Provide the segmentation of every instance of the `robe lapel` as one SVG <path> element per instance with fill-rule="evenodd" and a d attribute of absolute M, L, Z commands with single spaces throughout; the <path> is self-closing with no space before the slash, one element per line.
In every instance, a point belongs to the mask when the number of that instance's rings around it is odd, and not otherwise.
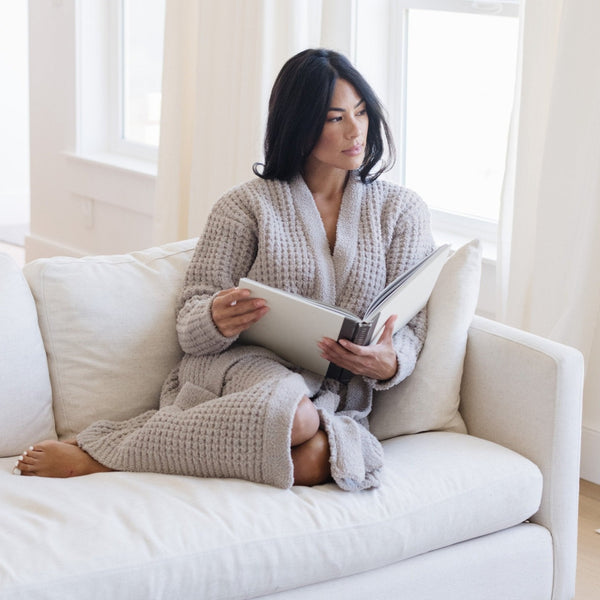
<path fill-rule="evenodd" d="M 333 254 L 333 265 L 336 281 L 336 292 L 338 296 L 342 293 L 356 257 L 360 227 L 361 209 L 363 186 L 355 175 L 351 173 L 346 186 L 338 219 L 336 235 L 336 242 Z"/>
<path fill-rule="evenodd" d="M 299 215 L 304 227 L 309 244 L 312 248 L 317 268 L 316 291 L 322 295 L 321 299 L 327 303 L 336 304 L 338 295 L 342 291 L 351 269 L 356 255 L 359 231 L 363 187 L 357 178 L 351 173 L 345 189 L 338 219 L 334 251 L 331 255 L 324 226 L 311 193 L 301 176 L 296 176 L 290 183 L 290 190 Z"/>
<path fill-rule="evenodd" d="M 315 291 L 318 299 L 330 304 L 336 304 L 336 281 L 335 272 L 324 227 L 319 213 L 311 193 L 301 176 L 297 175 L 289 184 L 293 202 L 303 226 L 308 243 L 310 247 L 309 249 L 315 260 L 316 272 Z"/>

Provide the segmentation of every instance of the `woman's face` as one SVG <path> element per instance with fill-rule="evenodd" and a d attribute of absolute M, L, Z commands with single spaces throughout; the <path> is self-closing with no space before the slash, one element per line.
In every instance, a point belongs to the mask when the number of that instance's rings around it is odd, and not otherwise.
<path fill-rule="evenodd" d="M 325 123 L 319 139 L 308 158 L 306 168 L 322 167 L 327 166 L 346 171 L 357 169 L 362 165 L 364 159 L 369 120 L 364 99 L 359 96 L 353 86 L 345 80 L 339 78 L 336 83 Z"/>

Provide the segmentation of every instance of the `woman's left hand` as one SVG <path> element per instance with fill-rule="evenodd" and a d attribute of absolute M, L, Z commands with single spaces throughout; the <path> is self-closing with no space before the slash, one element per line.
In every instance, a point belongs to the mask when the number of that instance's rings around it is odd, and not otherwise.
<path fill-rule="evenodd" d="M 318 345 L 322 353 L 321 356 L 327 360 L 355 374 L 378 380 L 387 380 L 395 375 L 398 367 L 396 353 L 392 344 L 393 327 L 397 316 L 393 315 L 386 322 L 381 337 L 376 344 L 368 346 L 361 346 L 343 339 L 338 342 L 330 338 L 323 338 Z"/>

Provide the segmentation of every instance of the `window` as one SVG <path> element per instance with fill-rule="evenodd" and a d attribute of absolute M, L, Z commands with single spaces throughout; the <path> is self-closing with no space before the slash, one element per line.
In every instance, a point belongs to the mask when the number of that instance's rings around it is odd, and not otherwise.
<path fill-rule="evenodd" d="M 165 0 L 86 0 L 76 3 L 77 85 L 77 130 L 76 155 L 113 164 L 131 165 L 136 162 L 138 168 L 146 169 L 156 162 L 159 141 L 163 52 Z"/>
<path fill-rule="evenodd" d="M 424 10 L 410 10 L 408 17 L 406 91 L 406 130 L 404 164 L 406 184 L 424 194 L 433 208 L 494 220 L 498 220 L 499 206 L 514 85 L 517 34 L 515 20 L 496 16 Z"/>
<path fill-rule="evenodd" d="M 165 0 L 121 0 L 117 3 L 118 61 L 118 68 L 113 72 L 118 73 L 118 81 L 114 88 L 118 96 L 116 104 L 118 111 L 113 127 L 114 135 L 113 150 L 118 152 L 143 158 L 155 158 L 159 141 L 164 27 Z"/>
<path fill-rule="evenodd" d="M 373 39 L 374 18 L 368 16 L 369 6 L 359 7 L 356 50 L 359 67 L 369 76 L 369 66 L 387 51 L 392 57 L 386 71 L 379 67 L 373 73 L 379 81 L 398 147 L 398 165 L 392 177 L 421 194 L 432 209 L 434 224 L 475 236 L 494 238 L 498 217 L 515 81 L 518 34 L 518 0 L 396 0 L 388 17 L 389 27 L 384 41 Z"/>

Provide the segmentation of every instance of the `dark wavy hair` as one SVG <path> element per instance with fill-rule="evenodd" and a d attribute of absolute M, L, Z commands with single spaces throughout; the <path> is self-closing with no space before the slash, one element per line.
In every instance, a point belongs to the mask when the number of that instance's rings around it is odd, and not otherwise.
<path fill-rule="evenodd" d="M 265 162 L 253 164 L 253 173 L 264 179 L 290 180 L 303 169 L 305 162 L 318 141 L 325 123 L 335 85 L 338 79 L 346 80 L 354 87 L 358 95 L 365 101 L 369 122 L 364 161 L 358 171 L 362 182 L 373 181 L 393 165 L 395 158 L 395 149 L 390 129 L 387 123 L 382 105 L 371 87 L 345 56 L 328 49 L 309 49 L 296 54 L 285 63 L 277 77 L 270 96 L 268 117 L 264 143 Z M 387 160 L 382 159 L 387 145 Z"/>

